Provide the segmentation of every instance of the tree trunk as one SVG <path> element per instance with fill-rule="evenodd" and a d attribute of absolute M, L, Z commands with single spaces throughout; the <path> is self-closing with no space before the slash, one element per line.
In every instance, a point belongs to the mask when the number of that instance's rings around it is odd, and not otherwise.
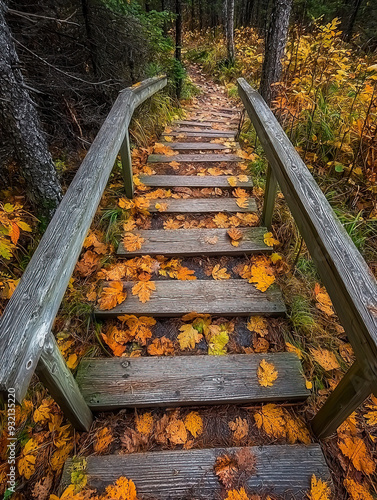
<path fill-rule="evenodd" d="M 88 42 L 88 46 L 90 54 L 90 58 L 92 65 L 94 74 L 97 78 L 99 74 L 98 72 L 97 53 L 97 49 L 93 34 L 91 23 L 89 17 L 89 8 L 87 0 L 81 0 L 82 13 L 83 15 L 86 34 Z"/>
<path fill-rule="evenodd" d="M 235 57 L 234 40 L 234 0 L 223 0 L 223 13 L 225 34 L 226 38 L 227 50 L 227 59 L 230 64 L 234 64 Z"/>
<path fill-rule="evenodd" d="M 363 0 L 356 0 L 350 17 L 346 28 L 343 35 L 343 39 L 347 42 L 350 42 L 352 37 L 354 25 L 357 17 L 357 15 Z"/>
<path fill-rule="evenodd" d="M 1 77 L 0 98 L 0 115 L 3 129 L 14 150 L 14 155 L 22 170 L 22 174 L 26 181 L 27 191 L 30 198 L 36 205 L 39 212 L 47 218 L 51 218 L 62 197 L 62 191 L 50 153 L 43 133 L 35 106 L 26 88 L 20 68 L 20 64 L 10 30 L 5 19 L 6 7 L 4 1 L 0 0 L 0 73 Z"/>
<path fill-rule="evenodd" d="M 273 86 L 273 84 L 279 81 L 282 73 L 282 58 L 284 54 L 287 39 L 289 23 L 289 19 L 292 5 L 292 0 L 274 0 L 274 3 L 266 43 L 264 60 L 262 70 L 262 74 L 259 91 L 269 106 L 276 96 L 276 92 Z"/>
<path fill-rule="evenodd" d="M 182 56 L 182 4 L 181 0 L 176 0 L 176 41 L 175 56 L 177 63 L 178 61 L 178 66 L 177 70 L 181 72 Z M 180 74 L 176 77 L 176 94 L 178 99 L 180 98 L 182 90 L 182 78 Z"/>

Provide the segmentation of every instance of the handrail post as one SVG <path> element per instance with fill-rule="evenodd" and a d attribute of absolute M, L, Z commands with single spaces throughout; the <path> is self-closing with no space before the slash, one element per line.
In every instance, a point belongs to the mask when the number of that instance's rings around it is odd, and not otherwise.
<path fill-rule="evenodd" d="M 132 161 L 130 145 L 129 134 L 128 128 L 127 130 L 120 150 L 120 153 L 122 165 L 122 174 L 125 187 L 125 191 L 127 198 L 132 199 L 134 195 L 133 176 Z"/>
<path fill-rule="evenodd" d="M 317 438 L 321 439 L 330 436 L 349 416 L 358 406 L 362 404 L 365 400 L 372 392 L 372 382 L 365 374 L 364 370 L 360 366 L 358 361 L 355 361 L 321 408 L 312 421 L 311 426 L 313 431 Z"/>
<path fill-rule="evenodd" d="M 76 429 L 85 431 L 89 431 L 93 419 L 92 414 L 83 397 L 77 384 L 60 351 L 54 336 L 51 331 L 46 340 L 36 369 L 36 373 L 41 381 L 47 388 L 51 396 L 59 405 L 64 414 Z"/>
<path fill-rule="evenodd" d="M 265 194 L 262 213 L 262 222 L 264 226 L 270 229 L 272 225 L 273 214 L 275 203 L 278 185 L 276 177 L 272 169 L 270 164 L 268 164 L 266 176 L 266 181 Z"/>

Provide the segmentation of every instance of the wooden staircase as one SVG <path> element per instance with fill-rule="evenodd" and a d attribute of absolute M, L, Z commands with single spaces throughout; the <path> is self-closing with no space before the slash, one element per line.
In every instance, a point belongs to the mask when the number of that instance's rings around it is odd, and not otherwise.
<path fill-rule="evenodd" d="M 212 405 L 260 405 L 277 401 L 286 403 L 304 401 L 308 396 L 300 361 L 295 354 L 287 352 L 264 354 L 235 354 L 223 356 L 193 356 L 85 359 L 81 362 L 76 379 L 82 394 L 90 409 L 94 411 L 106 411 L 124 408 L 139 408 Z M 94 456 L 86 458 L 88 485 L 102 489 L 122 475 L 134 479 L 140 495 L 164 500 L 186 498 L 215 499 L 222 488 L 213 470 L 216 456 L 235 453 L 236 449 L 202 449 L 137 453 L 126 455 Z M 128 295 L 127 301 L 108 311 L 95 310 L 96 317 L 104 320 L 123 314 L 169 318 L 177 317 L 192 312 L 228 317 L 285 315 L 285 307 L 280 290 L 275 285 L 262 293 L 245 280 L 237 279 L 218 281 L 211 279 L 198 279 L 194 281 L 161 280 L 155 280 L 156 289 L 148 302 L 142 303 L 131 292 L 133 282 L 124 282 Z M 127 251 L 121 243 L 116 254 L 123 259 L 144 255 L 178 257 L 193 257 L 236 256 L 260 253 L 270 254 L 272 249 L 265 244 L 263 236 L 268 230 L 263 227 L 240 227 L 244 235 L 238 247 L 232 245 L 225 229 L 133 230 L 145 240 L 141 250 Z M 256 471 L 246 479 L 246 485 L 254 492 L 284 495 L 288 498 L 303 498 L 313 475 L 330 482 L 330 475 L 319 444 L 304 445 L 280 445 L 258 446 L 249 449 L 256 456 Z M 237 143 L 232 152 L 223 153 L 230 147 L 209 142 L 215 138 L 235 139 L 238 114 L 224 110 L 213 113 L 213 119 L 200 120 L 200 112 L 189 120 L 176 122 L 173 129 L 163 135 L 176 138 L 179 142 L 164 142 L 179 154 L 174 156 L 150 155 L 149 160 L 154 169 L 170 162 L 226 166 L 237 174 Z M 149 211 L 160 216 L 156 203 L 168 203 L 165 213 L 190 215 L 195 214 L 257 212 L 257 202 L 250 196 L 247 208 L 240 208 L 230 191 L 229 176 L 162 174 L 157 171 L 156 175 L 141 176 L 140 180 L 146 186 L 156 188 L 219 188 L 230 193 L 225 197 L 152 200 Z M 280 375 L 272 387 L 263 387 L 258 383 L 257 370 L 262 358 L 273 364 Z M 62 480 L 62 484 L 69 484 L 73 463 L 69 460 L 66 464 Z M 212 125 L 225 121 L 232 124 L 234 130 L 220 130 Z M 244 189 L 252 190 L 252 180 L 236 183 Z M 216 245 L 207 243 L 212 237 L 217 239 Z"/>

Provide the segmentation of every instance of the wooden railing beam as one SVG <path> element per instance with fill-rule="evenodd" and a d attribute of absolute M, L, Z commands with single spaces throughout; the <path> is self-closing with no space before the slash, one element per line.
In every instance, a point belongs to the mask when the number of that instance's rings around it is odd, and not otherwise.
<path fill-rule="evenodd" d="M 76 382 L 59 349 L 56 341 L 54 335 L 50 332 L 44 346 L 36 369 L 36 373 L 41 381 L 46 387 L 53 398 L 59 405 L 64 414 L 76 429 L 85 431 L 89 431 L 93 420 L 92 413 L 85 401 Z"/>
<path fill-rule="evenodd" d="M 120 151 L 121 160 L 122 164 L 122 175 L 125 187 L 125 193 L 127 198 L 132 199 L 134 195 L 133 174 L 131 153 L 129 136 L 129 132 L 127 129 Z"/>
<path fill-rule="evenodd" d="M 312 421 L 311 426 L 313 431 L 317 438 L 321 439 L 329 436 L 334 433 L 339 426 L 348 418 L 350 414 L 358 408 L 372 392 L 372 381 L 365 373 L 356 360 L 328 398 L 322 407 Z"/>
<path fill-rule="evenodd" d="M 273 215 L 275 204 L 278 185 L 276 177 L 269 164 L 267 168 L 266 181 L 265 192 L 263 208 L 262 213 L 262 224 L 269 229 L 271 228 L 272 224 Z"/>

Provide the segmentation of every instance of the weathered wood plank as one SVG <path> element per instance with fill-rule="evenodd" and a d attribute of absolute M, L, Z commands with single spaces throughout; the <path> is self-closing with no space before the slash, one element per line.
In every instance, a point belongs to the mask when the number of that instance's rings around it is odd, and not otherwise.
<path fill-rule="evenodd" d="M 182 120 L 177 120 L 172 123 L 172 125 L 187 126 L 202 127 L 211 128 L 212 126 L 212 121 L 208 121 Z"/>
<path fill-rule="evenodd" d="M 157 208 L 155 208 L 156 204 L 167 204 L 167 209 L 162 213 L 203 213 L 222 212 L 226 213 L 247 212 L 256 212 L 257 208 L 256 203 L 254 198 L 248 198 L 248 206 L 245 208 L 240 208 L 237 204 L 235 198 L 202 198 L 180 199 L 175 199 L 169 198 L 167 199 L 161 199 L 151 200 L 151 203 L 148 209 L 151 213 L 159 212 Z"/>
<path fill-rule="evenodd" d="M 6 392 L 9 387 L 14 388 L 17 400 L 21 401 L 25 394 L 47 338 L 79 255 L 85 238 L 123 141 L 134 109 L 154 93 L 165 86 L 167 82 L 165 77 L 148 80 L 137 87 L 121 92 L 94 141 L 40 242 L 1 318 L 0 331 L 0 392 Z"/>
<path fill-rule="evenodd" d="M 202 163 L 205 162 L 237 162 L 243 159 L 234 154 L 223 154 L 219 153 L 215 154 L 210 154 L 178 154 L 174 156 L 170 156 L 153 154 L 149 155 L 148 159 L 148 163 L 169 163 L 173 161 L 178 162 Z"/>
<path fill-rule="evenodd" d="M 146 315 L 160 317 L 178 317 L 190 312 L 205 313 L 224 316 L 271 315 L 280 315 L 285 313 L 286 309 L 279 289 L 273 285 L 265 292 L 261 292 L 245 280 L 239 279 L 230 279 L 225 281 L 207 280 L 196 280 L 190 281 L 168 280 L 155 281 L 156 289 L 152 294 L 149 301 L 143 304 L 138 297 L 133 295 L 131 290 L 135 282 L 125 282 L 124 286 L 127 293 L 127 298 L 123 303 L 108 311 L 94 310 L 97 318 L 107 318 L 125 314 Z"/>
<path fill-rule="evenodd" d="M 371 271 L 332 209 L 326 198 L 274 116 L 260 95 L 249 86 L 243 78 L 238 80 L 239 93 L 251 120 L 254 125 L 269 162 L 316 266 L 358 359 L 364 363 L 367 359 L 370 368 L 369 375 L 375 391 L 377 391 L 377 283 Z"/>
<path fill-rule="evenodd" d="M 121 408 L 132 408 L 220 404 L 245 404 L 261 402 L 288 401 L 305 400 L 311 393 L 306 389 L 300 361 L 296 354 L 282 352 L 270 354 L 240 354 L 221 356 L 200 356 L 196 355 L 173 357 L 163 356 L 159 357 L 119 358 L 107 358 L 85 359 L 80 364 L 76 379 L 86 403 L 94 411 L 110 411 Z M 263 359 L 273 364 L 278 373 L 278 377 L 272 387 L 262 387 L 259 383 L 257 375 L 258 366 Z"/>
<path fill-rule="evenodd" d="M 236 135 L 236 131 L 230 130 L 207 129 L 206 129 L 205 131 L 199 131 L 199 133 L 211 134 L 218 135 L 221 137 L 229 136 L 233 136 Z M 176 132 L 181 133 L 192 133 L 195 131 L 191 128 L 187 127 L 180 127 L 170 133 L 172 133 Z M 168 135 L 170 134 L 165 134 Z"/>
<path fill-rule="evenodd" d="M 208 188 L 235 189 L 229 184 L 228 180 L 231 176 L 194 176 L 166 175 L 155 175 L 149 176 L 141 175 L 140 180 L 144 185 L 152 187 L 181 187 L 204 188 Z M 248 181 L 242 182 L 237 179 L 237 177 L 233 177 L 233 180 L 236 179 L 236 187 L 249 188 L 253 188 L 253 181 L 248 177 Z"/>
<path fill-rule="evenodd" d="M 189 137 L 212 138 L 230 138 L 234 139 L 237 133 L 232 131 L 231 132 L 212 130 L 198 131 L 194 131 L 181 129 L 179 130 L 173 131 L 169 133 L 164 133 L 163 136 L 182 137 Z"/>
<path fill-rule="evenodd" d="M 224 150 L 231 149 L 231 147 L 226 145 L 208 142 L 168 142 L 162 141 L 161 143 L 166 146 L 170 147 L 173 151 L 198 150 L 203 151 L 220 150 Z M 232 148 L 236 149 L 240 149 L 240 145 L 237 143 L 232 143 Z"/>
<path fill-rule="evenodd" d="M 132 232 L 139 235 L 145 240 L 141 249 L 133 252 L 127 252 L 122 243 L 120 243 L 117 254 L 124 257 L 131 257 L 145 255 L 185 256 L 204 255 L 210 256 L 221 255 L 235 255 L 250 254 L 264 252 L 270 253 L 273 249 L 265 244 L 263 236 L 267 232 L 267 228 L 259 227 L 253 228 L 237 228 L 243 233 L 243 237 L 237 247 L 232 245 L 226 229 L 191 229 L 187 230 L 183 229 L 173 230 L 144 230 L 134 231 Z"/>
<path fill-rule="evenodd" d="M 205 500 L 212 500 L 225 491 L 214 472 L 216 457 L 226 454 L 231 456 L 242 448 L 207 449 L 183 450 L 136 453 L 124 455 L 96 456 L 85 457 L 88 485 L 101 491 L 109 484 L 113 483 L 122 475 L 134 481 L 139 495 L 165 500 L 179 500 L 190 498 Z M 245 479 L 247 488 L 250 492 L 280 495 L 287 495 L 291 498 L 303 499 L 310 488 L 310 482 L 313 475 L 331 484 L 331 476 L 320 446 L 316 444 L 309 445 L 278 445 L 251 447 L 249 449 L 256 459 L 256 472 Z M 62 487 L 71 483 L 71 469 L 72 459 L 66 462 L 62 478 Z"/>
<path fill-rule="evenodd" d="M 78 386 L 60 351 L 54 336 L 51 332 L 49 336 L 46 340 L 36 370 L 36 372 L 40 380 L 47 388 L 50 394 L 59 405 L 64 414 L 76 429 L 85 431 L 89 431 L 93 419 L 92 414 L 82 395 Z"/>
<path fill-rule="evenodd" d="M 270 229 L 272 225 L 272 222 L 278 185 L 277 184 L 277 180 L 274 173 L 269 165 L 268 165 L 267 169 L 266 184 L 264 200 L 262 214 L 262 220 L 264 225 Z"/>

